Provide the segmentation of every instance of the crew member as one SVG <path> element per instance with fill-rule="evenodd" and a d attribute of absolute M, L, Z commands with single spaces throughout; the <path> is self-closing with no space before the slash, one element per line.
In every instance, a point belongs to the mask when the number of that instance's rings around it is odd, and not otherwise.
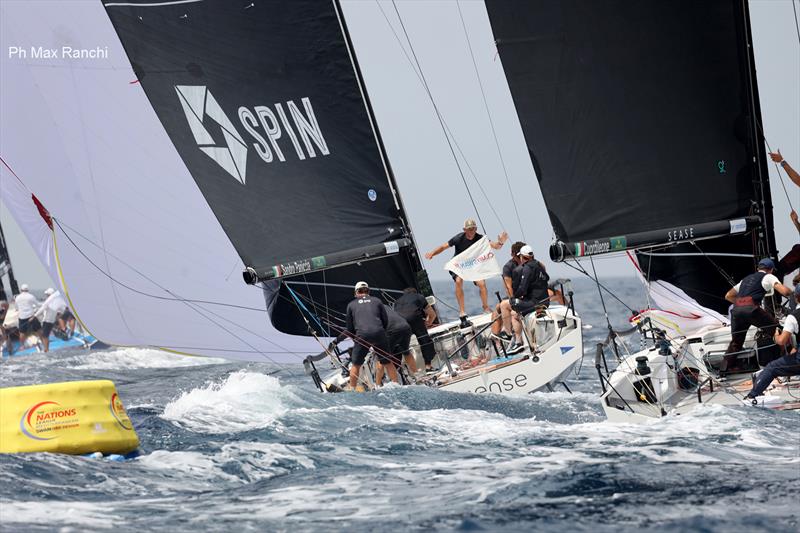
<path fill-rule="evenodd" d="M 525 245 L 520 250 L 518 255 L 520 264 L 514 269 L 512 283 L 513 297 L 508 301 L 501 302 L 501 313 L 503 317 L 503 327 L 506 332 L 513 328 L 514 339 L 505 353 L 512 354 L 524 351 L 523 333 L 523 318 L 528 314 L 538 309 L 543 309 L 549 305 L 548 284 L 549 277 L 534 258 L 531 246 Z"/>
<path fill-rule="evenodd" d="M 52 288 L 48 288 L 43 292 L 47 297 L 34 316 L 41 317 L 42 329 L 42 334 L 43 352 L 49 352 L 49 336 L 56 322 L 58 315 L 64 312 L 67 308 L 66 302 L 61 296 L 60 292 L 56 291 Z"/>
<path fill-rule="evenodd" d="M 507 298 L 513 298 L 513 293 L 512 282 L 514 269 L 520 264 L 518 254 L 521 249 L 526 243 L 518 241 L 511 245 L 511 258 L 506 262 L 502 268 L 502 279 L 507 294 Z M 509 333 L 502 330 L 502 321 L 497 318 L 501 316 L 501 306 L 499 301 L 492 315 L 492 321 L 491 332 L 494 337 L 505 342 L 511 341 L 512 337 Z"/>
<path fill-rule="evenodd" d="M 424 255 L 429 260 L 451 246 L 455 248 L 455 255 L 458 255 L 480 240 L 483 236 L 477 232 L 477 223 L 472 219 L 467 219 L 464 223 L 463 232 L 456 235 L 448 241 Z M 456 288 L 456 297 L 458 304 L 461 323 L 461 327 L 468 327 L 472 325 L 467 318 L 465 310 L 463 284 L 463 279 L 451 271 L 450 273 L 455 282 Z M 482 305 L 484 312 L 492 311 L 488 304 L 488 294 L 485 282 L 484 280 L 472 282 L 479 288 Z M 499 238 L 497 242 L 490 242 L 490 246 L 494 249 L 500 249 L 508 238 L 506 231 L 497 237 Z"/>
<path fill-rule="evenodd" d="M 432 362 L 435 356 L 435 349 L 427 330 L 432 325 L 435 320 L 436 316 L 435 312 L 424 297 L 413 288 L 409 287 L 404 290 L 404 294 L 394 302 L 394 310 L 403 318 L 404 318 L 411 328 L 412 332 L 416 337 L 421 350 L 425 365 L 426 371 L 433 371 Z"/>
<path fill-rule="evenodd" d="M 800 352 L 798 352 L 798 344 L 800 344 L 800 306 L 796 306 L 795 310 L 785 319 L 782 333 L 776 330 L 774 338 L 776 343 L 787 353 L 782 357 L 772 361 L 759 373 L 758 378 L 754 381 L 752 390 L 744 397 L 750 400 L 761 395 L 777 376 L 792 376 L 800 374 Z M 793 299 L 796 303 L 800 303 L 800 284 L 793 290 Z"/>
<path fill-rule="evenodd" d="M 396 365 L 399 367 L 404 359 L 411 375 L 416 374 L 417 369 L 413 354 L 410 349 L 410 340 L 412 333 L 411 327 L 405 319 L 393 309 L 387 306 L 388 326 L 386 332 L 391 355 L 390 362 L 385 366 L 392 368 Z M 376 372 L 376 385 L 381 386 L 384 373 L 384 365 L 380 364 Z"/>
<path fill-rule="evenodd" d="M 355 284 L 355 299 L 348 304 L 346 311 L 346 329 L 330 344 L 334 345 L 348 336 L 353 338 L 354 344 L 351 359 L 349 382 L 350 389 L 355 390 L 357 386 L 361 367 L 371 347 L 377 356 L 379 364 L 385 364 L 390 362 L 390 356 L 386 330 L 388 326 L 388 316 L 383 302 L 377 297 L 369 295 L 369 285 L 362 280 Z M 391 380 L 397 382 L 396 371 L 393 364 L 387 369 Z"/>
<path fill-rule="evenodd" d="M 20 334 L 20 341 L 23 346 L 26 338 L 30 334 L 37 335 L 42 326 L 39 321 L 34 315 L 38 307 L 38 301 L 30 292 L 27 284 L 20 285 L 20 293 L 15 297 L 15 301 L 18 313 L 18 327 Z"/>
<path fill-rule="evenodd" d="M 748 328 L 752 325 L 760 329 L 763 336 L 770 339 L 773 335 L 777 324 L 776 318 L 762 307 L 762 301 L 764 297 L 771 297 L 775 291 L 784 296 L 791 296 L 792 290 L 783 285 L 773 273 L 776 267 L 772 259 L 764 258 L 759 261 L 756 272 L 747 276 L 738 284 L 726 293 L 725 299 L 733 304 L 731 312 L 731 328 L 732 338 L 720 367 L 721 372 L 736 370 L 735 366 L 729 368 L 743 347 Z"/>

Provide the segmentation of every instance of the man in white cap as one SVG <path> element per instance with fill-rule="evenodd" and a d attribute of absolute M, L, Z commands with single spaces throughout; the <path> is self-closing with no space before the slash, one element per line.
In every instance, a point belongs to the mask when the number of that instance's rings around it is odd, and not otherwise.
<path fill-rule="evenodd" d="M 484 236 L 477 232 L 477 222 L 470 218 L 465 220 L 462 232 L 456 235 L 446 242 L 433 250 L 424 255 L 429 261 L 435 256 L 444 251 L 451 246 L 455 248 L 455 252 L 454 256 L 461 253 L 479 241 Z M 456 284 L 456 297 L 459 308 L 459 313 L 462 327 L 467 327 L 471 325 L 467 318 L 465 310 L 463 284 L 463 279 L 451 271 L 450 273 Z M 492 312 L 488 304 L 488 292 L 484 280 L 472 282 L 479 288 L 482 305 L 484 312 Z M 497 242 L 490 242 L 490 246 L 494 249 L 500 249 L 508 238 L 507 232 L 503 232 L 498 238 Z"/>
<path fill-rule="evenodd" d="M 49 337 L 57 319 L 58 315 L 64 312 L 67 306 L 59 291 L 56 291 L 52 288 L 48 288 L 43 292 L 47 297 L 36 313 L 36 317 L 41 317 L 42 327 L 42 333 L 41 337 L 45 353 L 49 351 Z"/>
<path fill-rule="evenodd" d="M 518 254 L 518 266 L 513 270 L 512 279 L 512 299 L 502 301 L 500 305 L 500 311 L 503 318 L 503 339 L 508 338 L 513 328 L 513 335 L 512 342 L 506 350 L 507 354 L 515 354 L 524 350 L 523 332 L 523 317 L 535 310 L 549 305 L 548 281 L 549 277 L 538 261 L 535 260 L 532 248 L 527 245 L 523 245 Z"/>
<path fill-rule="evenodd" d="M 355 341 L 351 357 L 349 383 L 350 389 L 354 390 L 358 387 L 359 372 L 371 347 L 377 356 L 379 364 L 385 366 L 391 380 L 398 382 L 397 372 L 392 361 L 386 331 L 389 321 L 386 309 L 382 301 L 377 297 L 369 295 L 369 285 L 362 280 L 355 284 L 355 299 L 348 304 L 346 312 L 346 329 L 331 344 L 335 344 L 347 337 L 351 337 Z"/>
<path fill-rule="evenodd" d="M 25 338 L 30 334 L 36 335 L 41 328 L 41 325 L 34 315 L 38 307 L 38 301 L 30 292 L 27 284 L 20 285 L 20 293 L 15 297 L 15 301 L 18 313 L 18 319 L 21 345 L 24 345 Z"/>

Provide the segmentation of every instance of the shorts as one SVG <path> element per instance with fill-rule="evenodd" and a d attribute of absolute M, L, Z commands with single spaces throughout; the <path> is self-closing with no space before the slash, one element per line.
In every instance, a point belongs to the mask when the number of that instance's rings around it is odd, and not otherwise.
<path fill-rule="evenodd" d="M 379 332 L 364 334 L 358 334 L 357 339 L 354 339 L 354 345 L 351 357 L 351 364 L 358 366 L 363 365 L 370 348 L 374 347 L 377 358 L 379 362 L 383 363 L 390 360 L 389 347 L 387 337 L 384 330 Z"/>
<path fill-rule="evenodd" d="M 452 271 L 448 271 L 453 279 L 455 281 L 459 276 L 453 272 Z M 473 285 L 478 286 L 478 284 L 477 282 L 473 282 Z"/>
<path fill-rule="evenodd" d="M 387 336 L 391 354 L 394 356 L 396 364 L 400 362 L 402 357 L 408 353 L 410 349 L 410 341 L 412 333 L 411 329 L 409 328 L 386 334 Z"/>
<path fill-rule="evenodd" d="M 19 318 L 19 325 L 18 327 L 21 334 L 26 334 L 37 331 L 41 329 L 41 324 L 37 317 L 30 317 L 25 319 Z"/>
<path fill-rule="evenodd" d="M 512 304 L 512 309 L 520 315 L 525 316 L 531 313 L 536 309 L 537 305 L 530 301 L 522 300 L 516 300 L 516 303 Z"/>
<path fill-rule="evenodd" d="M 68 321 L 75 318 L 71 311 L 69 307 L 67 307 L 61 315 L 61 319 L 65 321 Z"/>
<path fill-rule="evenodd" d="M 44 337 L 49 337 L 54 325 L 54 322 L 43 322 L 42 327 L 42 333 Z"/>

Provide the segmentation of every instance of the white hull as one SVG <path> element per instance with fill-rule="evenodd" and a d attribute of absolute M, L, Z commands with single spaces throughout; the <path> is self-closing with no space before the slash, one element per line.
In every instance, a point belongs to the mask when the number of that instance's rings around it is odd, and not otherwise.
<path fill-rule="evenodd" d="M 564 306 L 554 305 L 549 308 L 545 316 L 537 318 L 530 314 L 525 323 L 526 335 L 526 351 L 510 356 L 504 356 L 499 341 L 492 341 L 487 328 L 480 336 L 478 342 L 467 342 L 472 336 L 472 331 L 477 331 L 489 324 L 491 317 L 487 314 L 470 317 L 473 327 L 461 330 L 457 322 L 448 323 L 428 330 L 437 349 L 437 356 L 433 364 L 441 368 L 440 373 L 423 381 L 430 386 L 452 392 L 490 393 L 520 395 L 551 388 L 563 382 L 574 366 L 583 357 L 582 334 L 582 321 L 571 310 Z M 329 375 L 323 382 L 341 387 L 346 383 L 346 378 L 340 370 Z M 371 365 L 369 360 L 362 369 L 361 381 L 372 387 Z M 462 354 L 471 358 L 482 357 L 489 360 L 478 366 L 469 367 Z M 418 366 L 422 369 L 422 360 L 418 345 L 412 343 Z M 452 376 L 444 360 L 449 354 L 451 363 Z M 528 344 L 529 340 L 533 345 L 533 350 Z"/>
<path fill-rule="evenodd" d="M 743 398 L 752 388 L 752 375 L 750 371 L 733 374 L 720 378 L 713 363 L 722 357 L 730 340 L 730 328 L 723 327 L 712 329 L 694 336 L 682 337 L 669 341 L 670 355 L 661 355 L 658 348 L 647 349 L 625 357 L 603 384 L 605 391 L 601 397 L 601 404 L 609 421 L 621 423 L 640 423 L 665 416 L 675 416 L 687 413 L 704 404 L 739 406 L 754 405 L 749 401 L 745 402 Z M 758 398 L 755 405 L 776 409 L 800 409 L 800 381 L 797 377 L 791 379 L 783 378 L 774 382 L 762 397 Z M 644 384 L 639 384 L 642 378 L 636 371 L 638 357 L 646 357 L 651 372 L 649 376 L 652 387 L 653 398 L 644 398 L 639 394 Z M 752 328 L 748 335 L 744 348 L 756 351 Z M 688 370 L 698 378 L 688 381 L 681 375 Z"/>

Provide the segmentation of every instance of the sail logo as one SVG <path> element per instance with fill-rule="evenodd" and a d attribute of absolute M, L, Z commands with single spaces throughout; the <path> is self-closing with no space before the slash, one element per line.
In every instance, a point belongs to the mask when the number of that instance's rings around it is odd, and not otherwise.
<path fill-rule="evenodd" d="M 129 430 L 133 430 L 132 424 L 129 418 L 119 397 L 116 392 L 112 394 L 110 401 L 110 410 L 111 414 L 118 424 L 124 429 Z"/>
<path fill-rule="evenodd" d="M 51 440 L 58 437 L 58 431 L 79 427 L 76 408 L 64 408 L 57 402 L 45 401 L 36 404 L 24 412 L 20 420 L 20 431 L 27 437 L 34 440 L 42 441 Z"/>
<path fill-rule="evenodd" d="M 241 125 L 255 142 L 249 144 L 264 163 L 286 162 L 286 142 L 284 135 L 288 138 L 299 160 L 329 155 L 330 151 L 315 115 L 311 101 L 308 97 L 302 97 L 299 105 L 293 100 L 268 106 L 261 105 L 252 107 L 240 106 L 237 112 Z M 248 145 L 206 86 L 195 86 L 177 85 L 175 89 L 198 147 L 238 181 L 245 185 Z M 206 127 L 212 120 L 220 129 L 226 144 L 221 146 L 216 143 Z M 278 143 L 283 138 L 284 148 Z"/>
<path fill-rule="evenodd" d="M 233 177 L 244 185 L 246 176 L 247 147 L 244 141 L 214 97 L 205 86 L 174 86 L 196 142 L 199 148 L 216 162 Z M 221 129 L 226 143 L 226 146 L 217 146 L 213 138 L 203 124 L 206 117 L 216 122 Z"/>

